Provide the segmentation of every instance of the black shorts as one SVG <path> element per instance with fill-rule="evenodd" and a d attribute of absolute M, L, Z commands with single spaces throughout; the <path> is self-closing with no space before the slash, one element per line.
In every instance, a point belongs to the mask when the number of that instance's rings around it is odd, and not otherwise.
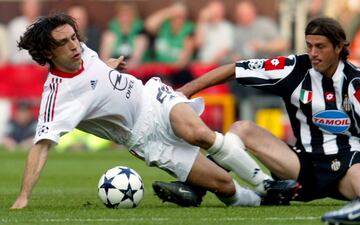
<path fill-rule="evenodd" d="M 295 200 L 304 201 L 308 201 L 328 197 L 345 200 L 347 199 L 338 191 L 338 183 L 352 165 L 360 163 L 360 152 L 347 152 L 339 154 L 318 156 L 294 149 L 300 161 L 300 172 L 298 177 L 298 181 L 302 187 L 299 191 L 298 196 Z"/>

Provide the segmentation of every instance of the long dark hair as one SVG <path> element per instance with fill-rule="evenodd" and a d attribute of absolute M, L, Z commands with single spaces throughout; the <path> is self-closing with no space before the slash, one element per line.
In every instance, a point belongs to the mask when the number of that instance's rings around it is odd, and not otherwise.
<path fill-rule="evenodd" d="M 330 41 L 333 44 L 334 48 L 342 43 L 343 47 L 339 55 L 340 59 L 345 60 L 347 59 L 349 54 L 349 50 L 348 48 L 350 44 L 349 43 L 346 39 L 346 35 L 344 30 L 338 22 L 334 19 L 327 17 L 318 17 L 320 18 L 316 18 L 309 22 L 307 26 L 305 31 L 305 35 L 321 35 L 327 37 Z"/>
<path fill-rule="evenodd" d="M 52 68 L 53 64 L 49 56 L 51 56 L 51 51 L 61 45 L 52 37 L 51 32 L 58 27 L 68 24 L 73 28 L 78 39 L 81 41 L 83 40 L 79 33 L 76 23 L 73 18 L 65 14 L 60 14 L 56 14 L 49 16 L 41 17 L 35 22 L 29 26 L 24 34 L 20 37 L 20 41 L 18 43 L 19 50 L 23 49 L 27 50 L 32 57 L 38 64 L 43 65 L 49 64 Z"/>

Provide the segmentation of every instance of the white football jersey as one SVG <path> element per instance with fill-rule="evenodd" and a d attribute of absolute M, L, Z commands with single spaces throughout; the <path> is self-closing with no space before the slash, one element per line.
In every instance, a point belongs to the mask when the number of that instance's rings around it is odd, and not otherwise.
<path fill-rule="evenodd" d="M 83 67 L 79 72 L 72 74 L 51 70 L 45 83 L 41 103 L 37 129 L 34 141 L 36 144 L 39 140 L 46 139 L 58 143 L 60 136 L 76 128 L 96 135 L 103 138 L 111 140 L 117 143 L 123 143 L 127 140 L 141 110 L 142 104 L 143 85 L 141 81 L 130 75 L 122 73 L 109 67 L 102 61 L 98 57 L 97 53 L 88 48 L 82 43 L 83 51 L 82 55 L 83 63 Z"/>

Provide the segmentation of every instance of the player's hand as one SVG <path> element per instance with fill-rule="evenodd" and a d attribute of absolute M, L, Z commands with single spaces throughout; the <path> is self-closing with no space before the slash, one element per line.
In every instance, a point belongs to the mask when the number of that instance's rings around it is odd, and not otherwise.
<path fill-rule="evenodd" d="M 120 70 L 124 70 L 126 67 L 126 63 L 124 57 L 125 56 L 120 56 L 120 57 L 116 59 L 117 58 L 111 58 L 106 61 L 106 64 L 110 67 L 114 69 Z"/>
<path fill-rule="evenodd" d="M 21 209 L 26 207 L 28 203 L 28 199 L 23 197 L 19 196 L 11 207 L 11 209 Z"/>

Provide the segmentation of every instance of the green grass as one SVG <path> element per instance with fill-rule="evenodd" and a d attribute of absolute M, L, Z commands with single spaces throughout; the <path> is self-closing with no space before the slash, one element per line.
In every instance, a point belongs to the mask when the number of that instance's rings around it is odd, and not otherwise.
<path fill-rule="evenodd" d="M 254 224 L 316 224 L 323 224 L 320 220 L 320 216 L 325 212 L 342 206 L 344 202 L 327 199 L 303 203 L 294 202 L 289 206 L 271 206 L 254 208 L 250 207 L 225 207 L 213 194 L 208 193 L 201 207 L 195 208 L 182 208 L 170 203 L 162 203 L 153 193 L 151 186 L 153 180 L 173 180 L 170 176 L 159 169 L 146 167 L 142 161 L 132 156 L 126 150 L 93 153 L 87 152 L 73 152 L 63 153 L 51 152 L 48 161 L 41 178 L 33 192 L 28 207 L 22 210 L 8 210 L 19 191 L 26 156 L 25 152 L 8 152 L 0 151 L 0 224 L 31 224 L 35 225 L 48 224 L 54 225 L 61 224 L 157 224 L 194 224 L 198 225 L 221 224 L 239 224 L 243 225 Z M 100 201 L 97 196 L 97 183 L 102 173 L 115 165 L 124 165 L 132 168 L 139 172 L 145 182 L 145 195 L 140 205 L 133 209 L 107 209 Z"/>

